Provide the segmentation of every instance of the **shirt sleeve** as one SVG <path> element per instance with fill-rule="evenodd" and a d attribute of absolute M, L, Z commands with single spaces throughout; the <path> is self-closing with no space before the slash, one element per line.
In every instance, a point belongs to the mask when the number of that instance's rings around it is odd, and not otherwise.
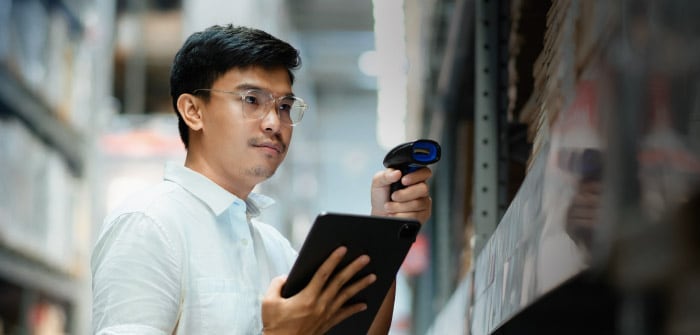
<path fill-rule="evenodd" d="M 93 281 L 93 334 L 170 334 L 176 325 L 181 299 L 182 254 L 179 243 L 174 243 L 173 233 L 166 230 L 164 226 L 152 218 L 142 213 L 124 214 L 109 222 L 97 242 L 93 251 L 91 262 Z"/>

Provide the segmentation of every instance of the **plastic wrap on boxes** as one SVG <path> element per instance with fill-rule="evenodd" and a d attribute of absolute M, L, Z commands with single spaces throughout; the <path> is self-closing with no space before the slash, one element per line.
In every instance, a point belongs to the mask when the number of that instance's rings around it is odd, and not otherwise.
<path fill-rule="evenodd" d="M 13 119 L 3 122 L 3 151 L 2 164 L 4 171 L 0 176 L 3 180 L 3 191 L 0 196 L 4 208 L 2 226 L 4 243 L 22 249 L 31 250 L 32 246 L 40 245 L 40 236 L 45 235 L 37 225 L 36 216 L 44 210 L 41 202 L 37 202 L 40 180 L 37 179 L 38 172 L 41 168 L 41 157 L 45 155 L 45 150 L 39 141 L 32 136 L 22 124 Z"/>
<path fill-rule="evenodd" d="M 471 327 L 472 334 L 481 335 L 489 334 L 515 315 L 542 297 L 589 267 L 591 251 L 591 238 L 598 227 L 597 208 L 594 204 L 601 194 L 599 186 L 603 169 L 601 136 L 598 131 L 599 123 L 600 90 L 603 86 L 592 79 L 578 82 L 572 103 L 560 111 L 559 117 L 550 130 L 551 137 L 538 153 L 529 172 L 515 198 L 504 215 L 497 229 L 478 257 L 475 266 L 473 319 Z M 584 195 L 588 201 L 582 206 L 578 199 Z"/>
<path fill-rule="evenodd" d="M 0 160 L 2 169 L 0 176 L 0 214 L 0 246 L 11 249 L 28 257 L 50 265 L 55 268 L 66 270 L 72 261 L 73 210 L 75 201 L 75 191 L 74 178 L 67 167 L 64 159 L 57 153 L 49 149 L 41 142 L 21 123 L 14 119 L 0 120 L 0 133 L 2 137 L 0 144 Z"/>
<path fill-rule="evenodd" d="M 66 74 L 66 81 L 73 83 L 72 90 L 66 101 L 70 113 L 67 117 L 69 123 L 75 128 L 83 132 L 88 133 L 92 118 L 95 114 L 94 109 L 90 108 L 92 102 L 90 98 L 96 95 L 96 89 L 92 79 L 95 71 L 94 67 L 95 63 L 89 45 L 83 42 L 77 42 L 73 47 L 73 57 L 71 61 L 74 65 L 67 67 L 73 71 Z"/>
<path fill-rule="evenodd" d="M 469 327 L 470 323 L 470 318 L 469 318 L 473 286 L 473 272 L 469 272 L 460 282 L 443 309 L 436 317 L 434 322 L 425 335 L 457 334 L 462 335 L 469 335 L 470 331 Z"/>
<path fill-rule="evenodd" d="M 46 233 L 44 241 L 46 259 L 60 268 L 67 268 L 71 265 L 75 244 L 73 243 L 74 229 L 73 225 L 74 219 L 74 212 L 76 195 L 73 177 L 60 155 L 54 152 L 49 152 L 46 158 L 46 175 L 44 188 L 47 196 L 46 213 L 44 220 L 46 223 Z"/>
<path fill-rule="evenodd" d="M 10 21 L 11 13 L 12 1 L 0 1 L 0 64 L 6 64 L 9 60 L 9 56 L 11 48 L 10 39 L 11 35 L 10 34 L 11 28 Z"/>
<path fill-rule="evenodd" d="M 71 74 L 73 65 L 72 58 L 72 52 L 70 41 L 69 23 L 67 17 L 61 12 L 54 10 L 49 13 L 48 32 L 46 51 L 46 58 L 47 66 L 46 79 L 42 85 L 43 91 L 49 106 L 55 107 L 60 119 L 67 119 L 61 116 L 69 113 L 70 107 L 69 100 L 71 96 L 73 84 Z"/>
<path fill-rule="evenodd" d="M 471 335 L 487 335 L 510 317 L 533 302 L 538 297 L 537 286 L 539 276 L 551 276 L 551 273 L 537 273 L 538 263 L 537 255 L 542 242 L 541 235 L 544 224 L 544 218 L 542 206 L 542 188 L 546 158 L 549 151 L 545 145 L 534 161 L 532 169 L 524 181 L 517 195 L 504 215 L 499 226 L 476 260 L 474 270 L 474 301 L 471 318 Z"/>
<path fill-rule="evenodd" d="M 48 11 L 44 3 L 39 0 L 26 0 L 22 1 L 13 1 L 12 16 L 15 29 L 18 56 L 17 59 L 19 66 L 20 74 L 23 79 L 31 88 L 37 92 L 41 91 L 42 84 L 46 77 L 46 49 L 48 29 Z"/>

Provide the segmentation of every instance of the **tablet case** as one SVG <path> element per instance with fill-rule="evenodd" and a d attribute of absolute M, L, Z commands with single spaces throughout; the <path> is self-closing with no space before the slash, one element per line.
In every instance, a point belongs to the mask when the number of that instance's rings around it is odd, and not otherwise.
<path fill-rule="evenodd" d="M 322 213 L 316 219 L 307 237 L 300 250 L 299 255 L 289 274 L 287 281 L 282 290 L 282 297 L 291 297 L 303 289 L 311 279 L 320 266 L 334 250 L 341 246 L 347 246 L 347 253 L 336 269 L 336 273 L 362 254 L 370 255 L 370 263 L 348 282 L 353 282 L 371 273 L 377 275 L 377 280 L 346 303 L 367 302 L 367 309 L 353 315 L 335 326 L 326 334 L 366 334 L 395 278 L 398 271 L 411 245 L 415 240 L 421 225 L 418 221 L 398 218 L 329 213 Z"/>

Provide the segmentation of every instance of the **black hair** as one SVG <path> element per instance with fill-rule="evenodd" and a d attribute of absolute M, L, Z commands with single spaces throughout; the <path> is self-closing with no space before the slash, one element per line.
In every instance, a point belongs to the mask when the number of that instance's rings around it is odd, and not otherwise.
<path fill-rule="evenodd" d="M 194 93 L 194 90 L 210 88 L 217 79 L 233 68 L 243 68 L 251 66 L 261 66 L 265 68 L 285 67 L 289 73 L 290 84 L 295 80 L 292 71 L 302 66 L 298 51 L 288 43 L 260 30 L 246 27 L 234 26 L 230 24 L 225 26 L 214 25 L 200 32 L 196 32 L 189 36 L 174 58 L 170 76 L 170 91 L 174 110 L 178 118 L 178 126 L 181 139 L 187 149 L 189 144 L 189 129 L 182 118 L 177 109 L 177 101 L 180 95 L 186 93 Z"/>

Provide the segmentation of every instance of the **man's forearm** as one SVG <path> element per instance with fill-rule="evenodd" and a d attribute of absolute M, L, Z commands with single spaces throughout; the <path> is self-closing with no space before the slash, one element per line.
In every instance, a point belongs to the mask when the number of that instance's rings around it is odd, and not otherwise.
<path fill-rule="evenodd" d="M 394 281 L 385 298 L 369 330 L 368 335 L 383 335 L 388 334 L 390 328 L 393 315 L 393 310 L 395 298 L 396 286 L 396 281 Z"/>

